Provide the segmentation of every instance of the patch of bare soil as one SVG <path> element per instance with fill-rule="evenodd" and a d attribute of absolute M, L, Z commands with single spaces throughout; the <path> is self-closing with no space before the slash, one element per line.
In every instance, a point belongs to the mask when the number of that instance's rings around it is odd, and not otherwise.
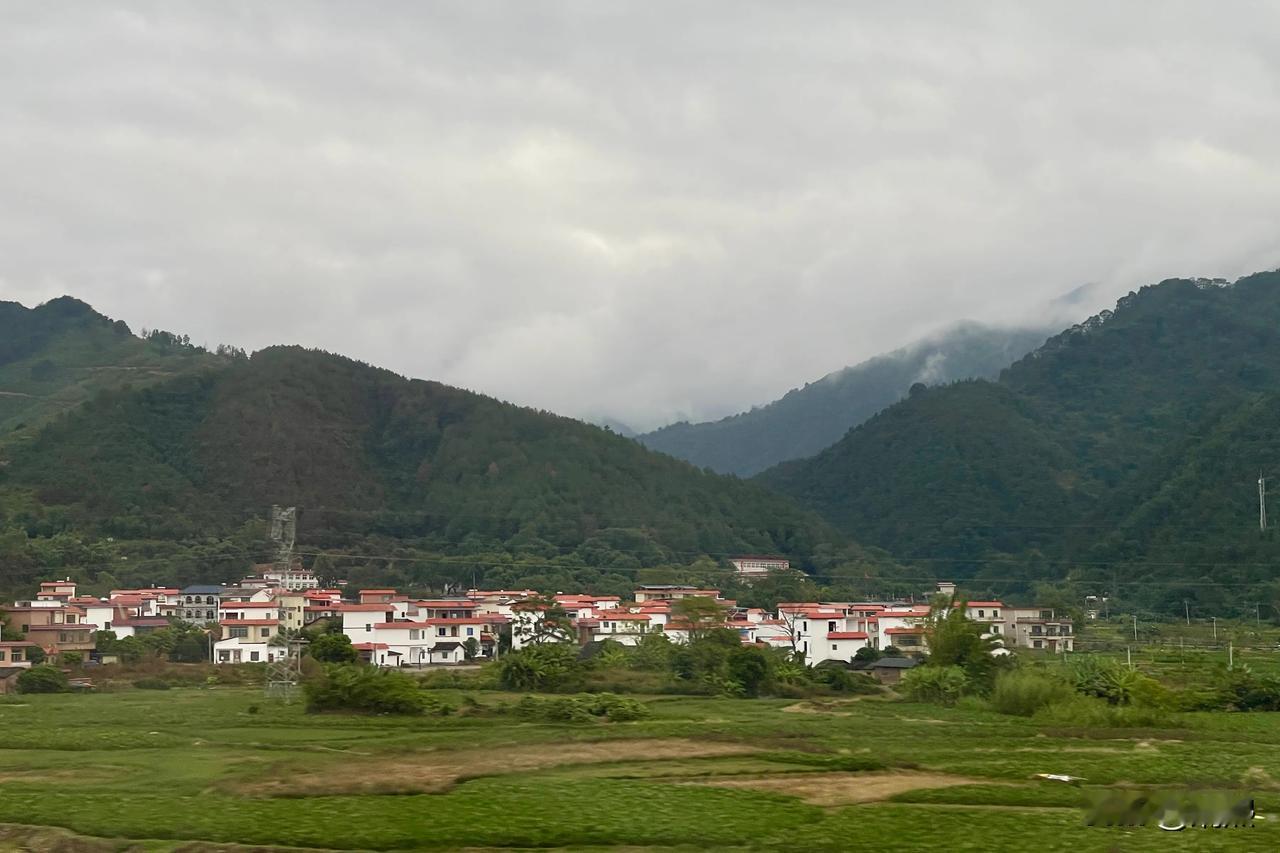
<path fill-rule="evenodd" d="M 402 754 L 370 761 L 362 760 L 344 764 L 338 773 L 303 773 L 284 779 L 267 780 L 248 786 L 250 793 L 269 796 L 365 793 L 434 793 L 446 791 L 460 780 L 488 775 L 513 773 L 564 765 L 709 757 L 757 753 L 761 749 L 750 745 L 669 738 L 665 739 L 555 743 Z"/>
<path fill-rule="evenodd" d="M 906 791 L 928 788 L 938 788 L 971 784 L 990 784 L 990 780 L 982 780 L 963 777 L 923 772 L 902 771 L 887 773 L 803 773 L 753 778 L 719 779 L 697 783 L 721 787 L 755 790 L 795 796 L 810 804 L 820 806 L 837 806 L 883 800 Z"/>

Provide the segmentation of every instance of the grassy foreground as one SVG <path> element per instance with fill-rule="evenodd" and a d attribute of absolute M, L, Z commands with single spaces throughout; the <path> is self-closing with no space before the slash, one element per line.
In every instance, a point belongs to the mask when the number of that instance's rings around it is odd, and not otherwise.
<path fill-rule="evenodd" d="M 305 714 L 301 707 L 268 703 L 251 688 L 221 688 L 19 697 L 0 703 L 0 823 L 59 828 L 110 842 L 76 849 L 179 850 L 188 842 L 379 850 L 482 847 L 653 847 L 908 851 L 929 850 L 1279 850 L 1280 714 L 1184 714 L 1173 729 L 1044 729 L 1031 721 L 980 711 L 868 699 L 825 703 L 668 697 L 647 699 L 651 717 L 630 723 L 545 724 L 485 713 L 409 719 Z M 1089 786 L 1197 786 L 1237 787 L 1254 795 L 1261 818 L 1253 828 L 1170 832 L 1085 826 L 1083 805 Z M 1085 789 L 1033 779 L 1041 771 L 1085 777 Z M 511 701 L 510 695 L 481 693 L 482 706 Z M 461 694 L 439 690 L 442 699 L 461 706 Z"/>

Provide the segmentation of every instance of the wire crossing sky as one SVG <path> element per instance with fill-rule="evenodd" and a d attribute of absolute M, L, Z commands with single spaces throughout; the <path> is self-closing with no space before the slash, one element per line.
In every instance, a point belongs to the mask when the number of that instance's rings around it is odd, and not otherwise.
<path fill-rule="evenodd" d="M 268 3 L 4 4 L 0 25 L 0 297 L 32 304 L 68 292 L 133 325 L 174 329 L 208 345 L 300 343 L 568 415 L 617 418 L 637 428 L 728 414 L 960 320 L 1048 321 L 1053 298 L 1091 282 L 1090 299 L 1053 320 L 1077 321 L 1138 286 L 1172 276 L 1235 276 L 1280 265 L 1280 7 L 1272 3 L 1119 5 L 1115 4 L 755 2 L 466 2 L 452 3 Z"/>

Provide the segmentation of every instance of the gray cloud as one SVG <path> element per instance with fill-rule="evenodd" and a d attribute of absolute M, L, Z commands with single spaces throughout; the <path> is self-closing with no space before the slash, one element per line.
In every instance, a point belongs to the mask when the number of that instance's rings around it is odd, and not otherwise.
<path fill-rule="evenodd" d="M 1080 283 L 1095 282 L 1100 306 L 1134 287 L 1172 275 L 1234 276 L 1280 264 L 1280 12 L 1274 4 L 1237 4 L 1229 16 L 1206 4 L 1167 2 L 1159 6 L 985 4 L 511 2 L 134 4 L 126 7 L 8 4 L 0 19 L 0 297 L 31 303 L 69 292 L 126 321 L 256 348 L 285 341 L 323 347 L 396 369 L 578 416 L 610 415 L 640 427 L 734 411 L 965 317 L 1000 322 L 1022 320 Z"/>

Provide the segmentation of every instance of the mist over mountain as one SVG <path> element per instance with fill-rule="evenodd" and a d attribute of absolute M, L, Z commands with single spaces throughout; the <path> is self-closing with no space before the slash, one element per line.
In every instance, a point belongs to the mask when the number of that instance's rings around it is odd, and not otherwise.
<path fill-rule="evenodd" d="M 796 497 L 860 540 L 888 549 L 905 562 L 923 561 L 959 578 L 987 584 L 995 591 L 1039 579 L 1071 582 L 1075 590 L 1134 596 L 1151 608 L 1179 609 L 1183 599 L 1243 610 L 1242 596 L 1280 596 L 1271 567 L 1280 557 L 1273 531 L 1259 532 L 1256 479 L 1280 473 L 1280 275 L 1267 272 L 1228 282 L 1202 279 L 1169 280 L 1131 293 L 1110 309 L 1055 336 L 1002 373 L 999 381 L 976 380 L 916 390 L 813 458 L 785 463 L 761 474 L 758 481 Z"/>
<path fill-rule="evenodd" d="M 898 350 L 834 372 L 790 392 L 772 403 L 713 422 L 677 423 L 637 437 L 649 447 L 721 473 L 750 476 L 780 462 L 812 455 L 840 439 L 848 430 L 905 396 L 912 384 L 941 384 L 967 378 L 992 377 L 1045 340 L 1052 331 L 1047 328 L 1006 328 L 965 321 Z"/>

